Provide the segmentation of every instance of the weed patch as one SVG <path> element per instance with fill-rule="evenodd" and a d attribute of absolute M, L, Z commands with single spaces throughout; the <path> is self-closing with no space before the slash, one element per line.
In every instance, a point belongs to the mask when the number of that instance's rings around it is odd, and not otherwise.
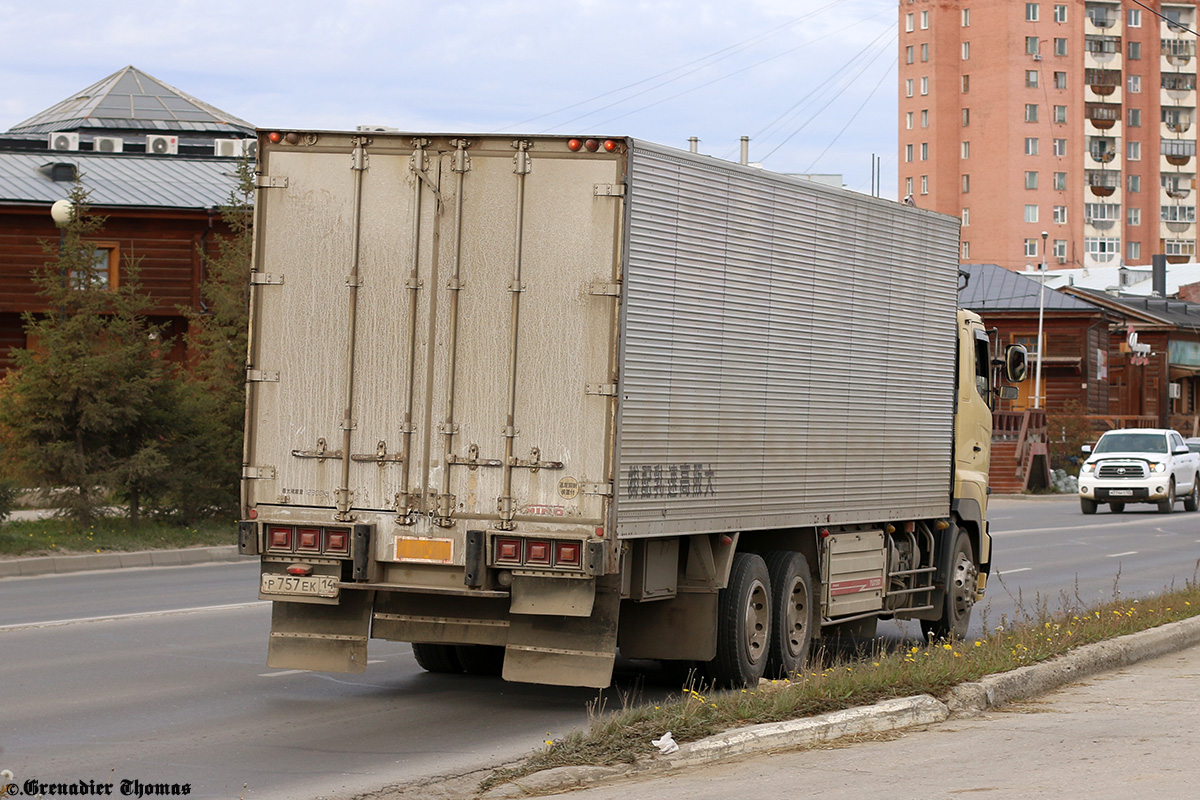
<path fill-rule="evenodd" d="M 64 555 L 107 552 L 118 552 L 237 544 L 236 525 L 231 522 L 208 521 L 192 525 L 180 526 L 154 520 L 142 520 L 135 524 L 126 518 L 103 517 L 85 525 L 66 519 L 57 518 L 25 521 L 9 521 L 0 526 L 0 558 L 45 555 Z"/>

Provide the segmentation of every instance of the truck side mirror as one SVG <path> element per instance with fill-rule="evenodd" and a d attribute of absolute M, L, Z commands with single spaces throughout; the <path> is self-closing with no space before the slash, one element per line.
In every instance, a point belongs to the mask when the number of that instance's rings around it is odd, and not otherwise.
<path fill-rule="evenodd" d="M 1092 450 L 1092 446 L 1087 444 L 1081 446 L 1081 452 L 1085 454 L 1091 454 Z"/>
<path fill-rule="evenodd" d="M 1019 392 L 1015 386 L 1001 386 L 999 389 L 999 398 L 1005 400 L 1016 400 L 1019 396 Z"/>
<path fill-rule="evenodd" d="M 1007 380 L 1012 383 L 1019 383 L 1025 381 L 1028 375 L 1028 356 L 1026 348 L 1021 345 L 1009 345 L 1005 352 L 1005 368 Z"/>

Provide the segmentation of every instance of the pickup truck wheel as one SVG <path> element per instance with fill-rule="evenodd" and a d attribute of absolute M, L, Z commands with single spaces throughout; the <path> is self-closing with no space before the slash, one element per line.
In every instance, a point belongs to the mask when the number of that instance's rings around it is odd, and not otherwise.
<path fill-rule="evenodd" d="M 1174 505 L 1176 501 L 1174 477 L 1169 480 L 1167 498 L 1158 502 L 1157 507 L 1158 513 L 1167 514 L 1172 513 Z"/>
<path fill-rule="evenodd" d="M 966 637 L 972 608 L 976 600 L 978 569 L 973 557 L 973 550 L 969 537 L 960 531 L 956 538 L 949 567 L 948 585 L 944 594 L 942 616 L 939 620 L 921 620 L 922 630 L 929 640 L 953 638 L 962 639 Z"/>
<path fill-rule="evenodd" d="M 505 647 L 491 645 L 458 645 L 455 649 L 457 657 L 463 668 L 468 674 L 479 675 L 498 675 L 502 674 L 505 652 Z"/>
<path fill-rule="evenodd" d="M 766 564 L 759 555 L 748 553 L 738 553 L 734 557 L 728 586 L 718 594 L 717 656 L 709 662 L 707 672 L 719 686 L 734 688 L 756 685 L 765 672 L 767 661 L 767 651 L 771 633 L 771 601 L 770 578 Z"/>
<path fill-rule="evenodd" d="M 463 669 L 453 645 L 430 643 L 414 643 L 411 645 L 414 657 L 420 667 L 426 671 L 433 673 L 461 673 Z"/>
<path fill-rule="evenodd" d="M 1113 502 L 1109 504 L 1111 513 L 1122 513 L 1125 509 L 1125 503 L 1121 502 Z"/>
<path fill-rule="evenodd" d="M 1097 509 L 1097 505 L 1096 501 L 1089 498 L 1081 498 L 1080 500 L 1081 510 L 1083 514 L 1095 514 Z"/>
<path fill-rule="evenodd" d="M 1200 509 L 1200 474 L 1193 476 L 1192 487 L 1191 491 L 1184 501 L 1184 509 L 1189 512 L 1194 512 Z"/>
<path fill-rule="evenodd" d="M 812 639 L 812 623 L 813 593 L 811 572 L 806 557 L 801 553 L 782 551 L 768 554 L 766 560 L 772 593 L 771 633 L 768 649 L 767 675 L 785 677 L 800 670 L 807 661 Z"/>

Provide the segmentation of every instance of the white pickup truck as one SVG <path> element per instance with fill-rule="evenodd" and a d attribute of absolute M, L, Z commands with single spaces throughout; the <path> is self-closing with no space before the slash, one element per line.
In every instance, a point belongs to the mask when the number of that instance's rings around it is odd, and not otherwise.
<path fill-rule="evenodd" d="M 1081 507 L 1083 514 L 1094 514 L 1099 503 L 1108 503 L 1113 513 L 1123 512 L 1126 503 L 1156 503 L 1160 513 L 1171 513 L 1176 501 L 1182 498 L 1186 511 L 1196 511 L 1200 506 L 1200 454 L 1191 452 L 1178 432 L 1167 429 L 1120 429 L 1106 432 L 1093 448 L 1084 445 L 1083 452 L 1089 455 L 1081 467 L 1078 481 Z"/>

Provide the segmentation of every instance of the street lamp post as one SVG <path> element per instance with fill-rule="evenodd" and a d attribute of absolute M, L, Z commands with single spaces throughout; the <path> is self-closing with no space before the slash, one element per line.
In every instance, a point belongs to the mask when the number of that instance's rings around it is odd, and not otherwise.
<path fill-rule="evenodd" d="M 65 246 L 66 227 L 71 221 L 74 214 L 74 205 L 70 200 L 60 199 L 53 203 L 50 210 L 50 214 L 60 233 L 59 240 L 59 259 L 61 265 Z M 60 265 L 60 274 L 62 269 Z"/>
<path fill-rule="evenodd" d="M 1034 400 L 1034 409 L 1041 409 L 1041 375 L 1044 345 L 1043 338 L 1044 303 L 1046 271 L 1047 267 L 1046 260 L 1046 248 L 1048 235 L 1048 231 L 1043 231 L 1041 235 L 1043 244 L 1042 249 L 1042 258 L 1040 268 L 1039 293 L 1039 307 L 1037 337 L 1037 356 L 1035 369 Z"/>

